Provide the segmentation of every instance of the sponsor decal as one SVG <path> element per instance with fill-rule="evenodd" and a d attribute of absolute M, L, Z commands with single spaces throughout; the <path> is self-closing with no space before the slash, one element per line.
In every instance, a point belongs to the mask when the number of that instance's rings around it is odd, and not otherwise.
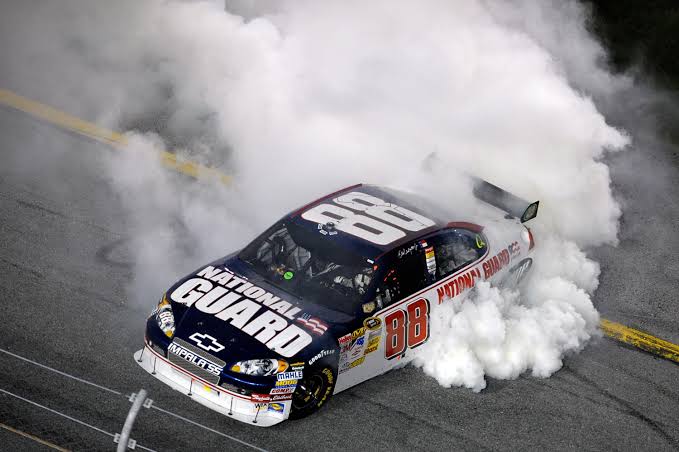
<path fill-rule="evenodd" d="M 352 368 L 356 367 L 362 364 L 365 360 L 365 356 L 362 357 L 352 362 L 351 363 L 349 367 Z"/>
<path fill-rule="evenodd" d="M 285 386 L 293 386 L 297 384 L 298 380 L 278 380 L 275 385 L 276 387 Z"/>
<path fill-rule="evenodd" d="M 352 336 L 351 334 L 347 334 L 345 335 L 340 337 L 338 340 L 339 345 L 343 345 L 348 343 L 351 342 Z"/>
<path fill-rule="evenodd" d="M 366 319 L 365 319 L 363 323 L 364 327 L 371 331 L 374 331 L 380 329 L 382 325 L 382 321 L 380 318 L 376 317 L 370 317 Z"/>
<path fill-rule="evenodd" d="M 363 364 L 365 360 L 365 356 L 361 356 L 361 357 L 355 360 L 348 362 L 344 363 L 339 369 L 339 373 L 342 373 L 359 366 Z"/>
<path fill-rule="evenodd" d="M 494 256 L 484 261 L 482 265 L 484 273 L 484 278 L 488 279 L 501 270 L 509 263 L 510 259 L 510 254 L 508 250 L 504 249 Z"/>
<path fill-rule="evenodd" d="M 223 368 L 220 366 L 182 347 L 174 342 L 172 342 L 168 347 L 168 351 L 205 370 L 214 375 L 219 376 Z"/>
<path fill-rule="evenodd" d="M 425 249 L 425 254 L 427 270 L 431 275 L 435 275 L 436 269 L 436 261 L 435 257 L 434 248 L 433 247 L 429 247 Z"/>
<path fill-rule="evenodd" d="M 446 299 L 452 298 L 460 294 L 466 290 L 474 287 L 477 279 L 481 278 L 481 271 L 477 268 L 473 268 L 468 271 L 456 277 L 454 277 L 441 286 L 437 287 L 438 303 L 440 304 Z"/>
<path fill-rule="evenodd" d="M 172 292 L 171 299 L 177 303 L 194 308 L 206 314 L 210 314 L 251 336 L 282 356 L 289 357 L 294 356 L 312 342 L 312 337 L 304 330 L 290 321 L 295 320 L 300 309 L 248 281 L 227 268 L 222 269 L 208 266 L 198 272 L 195 277 L 185 281 Z"/>
<path fill-rule="evenodd" d="M 261 409 L 266 407 L 269 404 L 265 403 L 255 403 L 255 409 L 257 412 Z"/>
<path fill-rule="evenodd" d="M 270 411 L 278 413 L 283 413 L 286 406 L 282 403 L 270 403 L 268 409 L 268 411 Z"/>
<path fill-rule="evenodd" d="M 270 393 L 271 395 L 282 394 L 291 394 L 295 392 L 296 387 L 275 387 L 271 389 Z"/>
<path fill-rule="evenodd" d="M 303 375 L 303 371 L 293 371 L 291 372 L 286 372 L 278 373 L 277 375 L 277 379 L 278 381 L 287 380 L 296 380 L 301 379 Z"/>
<path fill-rule="evenodd" d="M 272 395 L 271 398 L 272 401 L 284 401 L 291 400 L 292 395 L 290 394 L 284 394 L 280 395 Z"/>
<path fill-rule="evenodd" d="M 375 351 L 379 348 L 379 345 L 381 337 L 381 330 L 380 332 L 376 332 L 370 333 L 367 346 L 365 353 L 366 355 Z"/>
<path fill-rule="evenodd" d="M 510 274 L 509 279 L 511 284 L 516 285 L 520 283 L 523 278 L 527 275 L 531 267 L 533 262 L 531 258 L 526 258 L 521 261 L 516 265 L 510 269 Z"/>
<path fill-rule="evenodd" d="M 327 324 L 321 320 L 317 318 L 305 313 L 295 320 L 304 326 L 308 330 L 312 333 L 318 336 L 322 336 L 326 332 L 328 328 Z"/>
<path fill-rule="evenodd" d="M 509 245 L 507 249 L 509 253 L 512 257 L 513 258 L 516 254 L 520 253 L 520 245 L 518 241 L 516 241 Z"/>
<path fill-rule="evenodd" d="M 381 337 L 382 329 L 382 319 L 375 317 L 371 317 L 364 320 L 364 325 L 368 332 L 368 338 L 367 347 L 365 350 L 366 355 L 375 351 L 378 349 Z"/>
<path fill-rule="evenodd" d="M 252 401 L 255 402 L 269 402 L 271 398 L 268 394 L 261 394 L 253 393 L 251 396 Z"/>
<path fill-rule="evenodd" d="M 199 347 L 209 352 L 211 351 L 218 352 L 224 350 L 225 346 L 219 343 L 217 339 L 207 334 L 201 334 L 196 332 L 192 334 L 189 338 Z"/>
<path fill-rule="evenodd" d="M 333 354 L 335 351 L 334 349 L 332 350 L 323 350 L 309 360 L 309 365 L 311 365 L 318 360 L 326 356 Z"/>
<path fill-rule="evenodd" d="M 349 358 L 350 360 L 362 354 L 366 345 L 365 336 L 360 336 L 362 337 L 357 338 L 350 349 L 349 354 Z"/>
<path fill-rule="evenodd" d="M 340 352 L 339 365 L 340 373 L 345 371 L 353 367 L 352 364 L 360 359 L 365 353 L 367 341 L 365 336 L 366 332 L 366 327 L 364 326 L 356 330 L 351 333 L 351 340 L 343 342 L 340 346 Z"/>

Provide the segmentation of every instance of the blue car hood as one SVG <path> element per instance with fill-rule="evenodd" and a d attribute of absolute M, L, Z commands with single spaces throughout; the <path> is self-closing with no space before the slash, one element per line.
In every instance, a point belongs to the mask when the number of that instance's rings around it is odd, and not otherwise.
<path fill-rule="evenodd" d="M 336 338 L 345 332 L 353 317 L 298 298 L 269 283 L 236 256 L 228 259 L 216 261 L 199 269 L 176 283 L 167 293 L 173 307 L 177 324 L 174 337 L 205 350 L 228 364 L 243 360 L 282 357 L 290 361 L 307 360 L 323 349 L 333 349 L 338 347 Z M 267 330 L 263 324 L 275 324 Z"/>

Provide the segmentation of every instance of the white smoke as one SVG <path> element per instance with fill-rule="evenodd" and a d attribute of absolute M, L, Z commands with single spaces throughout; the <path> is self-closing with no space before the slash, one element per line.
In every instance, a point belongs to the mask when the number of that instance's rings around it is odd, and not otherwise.
<path fill-rule="evenodd" d="M 600 269 L 581 249 L 616 241 L 620 208 L 612 195 L 605 152 L 622 149 L 628 141 L 624 134 L 608 125 L 590 97 L 610 95 L 627 82 L 597 66 L 603 50 L 585 30 L 586 11 L 575 1 L 357 1 L 284 1 L 263 12 L 251 2 L 238 2 L 248 17 L 225 11 L 221 2 L 123 1 L 100 3 L 74 0 L 48 3 L 28 13 L 17 8 L 23 27 L 15 33 L 26 40 L 22 52 L 12 56 L 14 66 L 32 68 L 26 80 L 43 99 L 116 126 L 149 128 L 183 144 L 182 153 L 204 161 L 222 162 L 222 169 L 236 176 L 233 189 L 186 183 L 160 170 L 157 160 L 138 158 L 148 146 L 159 145 L 157 136 L 135 135 L 124 159 L 112 158 L 111 185 L 123 196 L 130 215 L 136 280 L 131 294 L 148 303 L 172 279 L 207 261 L 235 249 L 288 210 L 322 194 L 359 181 L 415 187 L 459 207 L 469 203 L 468 190 L 460 187 L 459 173 L 467 171 L 489 180 L 527 199 L 541 199 L 541 212 L 533 226 L 537 242 L 535 274 L 522 292 L 502 292 L 481 284 L 475 298 L 458 305 L 440 306 L 433 314 L 432 340 L 420 351 L 416 364 L 444 385 L 463 385 L 480 391 L 487 377 L 514 378 L 526 371 L 544 378 L 559 368 L 564 354 L 580 350 L 596 332 L 599 317 L 591 302 Z M 423 161 L 434 152 L 436 158 L 427 170 Z M 47 86 L 43 67 L 52 65 Z"/>

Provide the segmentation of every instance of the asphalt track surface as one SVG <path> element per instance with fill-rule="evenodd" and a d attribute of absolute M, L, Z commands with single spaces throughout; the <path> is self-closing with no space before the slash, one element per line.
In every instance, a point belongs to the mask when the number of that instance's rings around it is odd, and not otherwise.
<path fill-rule="evenodd" d="M 49 450 L 55 446 L 77 450 L 113 450 L 113 434 L 120 431 L 131 404 L 127 396 L 145 387 L 154 403 L 141 411 L 131 434 L 138 446 L 154 450 L 358 450 L 512 450 L 516 449 L 679 450 L 679 365 L 605 339 L 593 342 L 582 353 L 567 357 L 563 368 L 548 380 L 525 376 L 513 381 L 490 380 L 487 389 L 478 394 L 462 388 L 444 388 L 418 370 L 408 367 L 383 375 L 340 394 L 315 416 L 266 429 L 245 425 L 208 410 L 150 377 L 134 361 L 131 354 L 141 347 L 144 321 L 155 300 L 142 307 L 126 301 L 125 291 L 132 270 L 125 251 L 129 229 L 118 195 L 110 189 L 104 163 L 110 148 L 36 121 L 12 110 L 0 109 L 0 287 L 2 302 L 0 346 L 0 424 L 40 439 L 43 443 L 0 427 L 0 450 Z M 674 226 L 679 220 L 678 151 L 653 144 L 651 152 L 611 160 L 616 188 L 626 203 L 620 246 L 596 249 L 603 271 L 595 301 L 603 316 L 649 332 L 672 342 L 679 343 L 679 237 Z M 178 174 L 178 183 L 191 183 Z M 641 178 L 651 170 L 654 179 Z"/>

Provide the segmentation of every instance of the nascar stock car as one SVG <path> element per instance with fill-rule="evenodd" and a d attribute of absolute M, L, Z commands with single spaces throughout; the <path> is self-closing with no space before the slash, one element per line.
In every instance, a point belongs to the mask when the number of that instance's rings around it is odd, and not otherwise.
<path fill-rule="evenodd" d="M 483 226 L 455 218 L 441 218 L 446 210 L 412 194 L 370 185 L 357 185 L 335 192 L 285 216 L 242 250 L 203 266 L 175 284 L 163 295 L 146 323 L 145 346 L 134 354 L 138 363 L 156 378 L 210 408 L 241 421 L 266 426 L 309 415 L 319 409 L 334 394 L 410 361 L 414 349 L 427 341 L 430 333 L 429 317 L 431 306 L 466 295 L 480 280 L 498 284 L 517 284 L 533 265 L 529 253 L 534 245 L 532 232 L 521 223 L 537 216 L 538 202 L 530 204 L 485 181 L 478 180 L 473 194 L 497 214 Z"/>

